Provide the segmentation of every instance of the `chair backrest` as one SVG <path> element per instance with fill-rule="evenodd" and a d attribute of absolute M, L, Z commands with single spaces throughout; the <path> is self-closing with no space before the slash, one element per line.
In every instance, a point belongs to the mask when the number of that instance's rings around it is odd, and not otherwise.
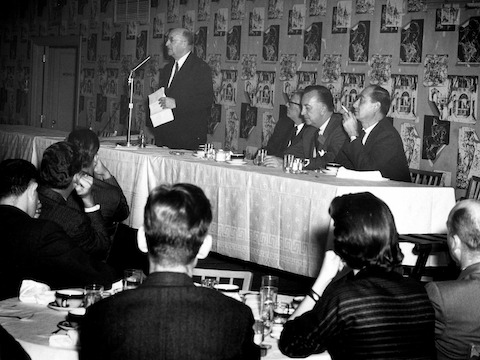
<path fill-rule="evenodd" d="M 220 284 L 233 284 L 238 285 L 241 290 L 246 291 L 250 290 L 251 287 L 253 274 L 248 271 L 240 271 L 226 270 L 214 269 L 194 268 L 193 273 L 193 277 L 194 281 L 198 279 L 200 283 L 205 279 L 214 279 Z"/>
<path fill-rule="evenodd" d="M 110 132 L 108 131 L 101 131 L 103 132 L 99 132 L 98 136 L 103 138 L 108 137 L 117 136 L 117 131 Z"/>
<path fill-rule="evenodd" d="M 415 169 L 409 169 L 411 178 L 413 183 L 426 185 L 433 186 L 441 186 L 441 178 L 442 180 L 443 173 L 439 172 L 427 171 Z"/>
<path fill-rule="evenodd" d="M 475 176 L 471 176 L 465 197 L 465 198 L 479 200 L 480 198 L 480 177 Z"/>

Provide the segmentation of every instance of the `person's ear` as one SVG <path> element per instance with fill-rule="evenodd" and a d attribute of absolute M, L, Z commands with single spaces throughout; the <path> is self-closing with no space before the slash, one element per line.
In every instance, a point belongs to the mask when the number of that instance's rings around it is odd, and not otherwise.
<path fill-rule="evenodd" d="M 461 259 L 461 254 L 462 242 L 458 235 L 454 235 L 449 239 L 451 240 L 449 246 L 450 244 L 450 252 L 453 258 L 458 261 Z"/>
<path fill-rule="evenodd" d="M 148 248 L 146 240 L 145 230 L 143 225 L 138 229 L 137 234 L 137 245 L 140 251 L 141 251 L 144 253 L 148 253 Z"/>
<path fill-rule="evenodd" d="M 196 257 L 198 258 L 196 259 L 205 259 L 208 255 L 211 249 L 212 245 L 212 240 L 213 242 L 212 236 L 208 234 L 205 238 L 202 244 Z"/>
<path fill-rule="evenodd" d="M 94 167 L 95 167 L 98 161 L 99 156 L 97 152 L 94 156 L 93 161 L 93 163 Z"/>

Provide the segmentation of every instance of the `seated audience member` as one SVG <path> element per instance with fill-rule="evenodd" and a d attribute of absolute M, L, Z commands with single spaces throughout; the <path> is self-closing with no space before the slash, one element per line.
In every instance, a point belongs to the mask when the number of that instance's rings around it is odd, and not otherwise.
<path fill-rule="evenodd" d="M 270 150 L 267 144 L 267 156 L 264 162 L 264 165 L 277 167 L 283 165 L 283 154 L 291 154 L 298 158 L 309 158 L 313 152 L 318 129 L 305 123 L 301 114 L 301 101 L 302 91 L 295 91 L 287 104 L 287 115 L 290 123 L 289 130 L 286 137 L 282 139 L 283 141 L 276 152 Z M 276 135 L 276 125 L 272 138 Z M 270 140 L 268 144 L 272 144 Z"/>
<path fill-rule="evenodd" d="M 205 258 L 209 252 L 212 239 L 207 233 L 212 217 L 210 202 L 200 188 L 190 184 L 161 185 L 150 193 L 145 208 L 143 242 L 139 240 L 139 245 L 148 251 L 150 263 L 150 275 L 138 288 L 121 292 L 94 304 L 89 308 L 82 324 L 80 358 L 89 360 L 100 359 L 191 359 L 260 359 L 259 349 L 253 342 L 253 316 L 251 310 L 244 304 L 213 289 L 195 286 L 192 279 L 192 273 L 198 259 Z"/>
<path fill-rule="evenodd" d="M 2 240 L 2 251 L 0 255 L 0 276 L 4 279 L 0 289 L 0 299 L 18 296 L 21 283 L 25 279 L 30 279 L 47 284 L 53 289 L 82 286 L 93 283 L 99 283 L 109 288 L 114 279 L 114 270 L 102 262 L 94 260 L 78 247 L 65 233 L 62 228 L 53 222 L 34 218 L 39 207 L 37 188 L 38 172 L 30 162 L 19 159 L 9 159 L 0 163 L 0 229 Z"/>
<path fill-rule="evenodd" d="M 38 189 L 39 197 L 42 204 L 42 210 L 40 218 L 56 222 L 79 247 L 89 254 L 100 260 L 106 260 L 111 244 L 111 239 L 107 231 L 107 227 L 100 211 L 100 207 L 92 193 L 93 177 L 81 171 L 81 164 L 76 146 L 67 142 L 58 142 L 47 148 L 43 155 L 40 167 L 40 185 Z M 83 208 L 74 203 L 67 203 L 67 199 L 74 190 L 83 201 Z"/>
<path fill-rule="evenodd" d="M 346 142 L 334 161 L 349 169 L 356 170 L 379 170 L 383 177 L 398 181 L 411 182 L 408 165 L 403 147 L 403 143 L 399 134 L 392 124 L 386 117 L 390 107 L 390 96 L 387 90 L 377 85 L 371 85 L 364 89 L 353 104 L 354 112 L 343 113 L 343 126 L 349 137 L 351 142 Z M 362 124 L 363 131 L 359 131 L 358 120 Z"/>
<path fill-rule="evenodd" d="M 20 343 L 0 325 L 0 359 L 5 360 L 30 360 L 31 358 L 26 352 L 20 344 Z"/>
<path fill-rule="evenodd" d="M 293 357 L 304 357 L 327 350 L 333 359 L 433 359 L 435 351 L 434 346 L 434 311 L 422 284 L 410 278 L 405 278 L 394 269 L 400 266 L 403 256 L 398 243 L 398 236 L 394 220 L 389 208 L 384 202 L 369 193 L 358 193 L 345 195 L 335 198 L 330 205 L 329 212 L 334 222 L 334 251 L 327 251 L 320 273 L 311 290 L 285 325 L 279 341 L 279 349 L 286 355 Z M 343 269 L 343 261 L 351 270 L 344 277 L 332 282 L 338 271 Z"/>
<path fill-rule="evenodd" d="M 98 152 L 100 145 L 97 135 L 92 131 L 88 129 L 77 129 L 69 134 L 67 141 L 73 144 L 78 148 L 82 169 L 82 171 L 90 175 L 93 179 L 91 194 L 100 206 L 100 211 L 108 227 L 110 236 L 114 234 L 116 228 L 116 224 L 126 219 L 129 214 L 129 208 L 126 199 L 120 186 L 115 178 L 103 163 L 99 157 Z M 76 201 L 81 208 L 85 205 L 76 192 L 72 192 L 72 194 L 68 197 L 67 202 Z"/>
<path fill-rule="evenodd" d="M 480 202 L 473 200 L 463 200 L 455 205 L 449 215 L 447 223 L 448 233 L 447 240 L 451 255 L 462 270 L 457 280 L 436 282 L 431 282 L 426 285 L 427 292 L 435 310 L 435 338 L 438 360 L 451 359 L 470 359 L 472 345 L 476 345 L 477 353 L 480 349 L 480 232 Z"/>
<path fill-rule="evenodd" d="M 325 168 L 326 164 L 333 161 L 340 149 L 347 140 L 347 135 L 342 126 L 342 119 L 340 114 L 334 112 L 334 108 L 333 97 L 329 89 L 320 85 L 312 85 L 305 88 L 301 101 L 302 105 L 302 114 L 307 124 L 312 125 L 318 129 L 317 137 L 313 153 L 309 157 L 309 164 L 305 168 L 311 170 Z"/>

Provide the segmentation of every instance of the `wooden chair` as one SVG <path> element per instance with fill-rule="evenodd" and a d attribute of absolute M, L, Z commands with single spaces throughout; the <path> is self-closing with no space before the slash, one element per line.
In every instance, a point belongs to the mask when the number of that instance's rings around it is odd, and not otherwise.
<path fill-rule="evenodd" d="M 413 169 L 409 169 L 411 178 L 413 183 L 426 185 L 433 186 L 440 186 L 443 173 L 439 172 L 435 172 Z"/>
<path fill-rule="evenodd" d="M 404 275 L 408 276 L 420 281 L 427 279 L 430 280 L 446 280 L 455 279 L 458 274 L 458 270 L 449 253 L 446 234 L 407 234 L 399 236 L 399 242 L 406 242 L 414 244 L 413 250 L 413 254 L 417 255 L 417 259 L 414 266 L 403 266 Z M 426 264 L 430 255 L 436 255 L 440 258 L 447 259 L 447 263 L 440 266 L 427 267 Z"/>
<path fill-rule="evenodd" d="M 246 271 L 240 271 L 226 270 L 214 269 L 194 268 L 193 273 L 193 277 L 194 281 L 201 283 L 203 279 L 214 279 L 220 284 L 233 284 L 238 285 L 241 290 L 246 291 L 250 290 L 252 282 L 253 276 L 252 272 Z"/>
<path fill-rule="evenodd" d="M 472 199 L 479 200 L 480 198 L 480 177 L 476 176 L 472 176 L 470 179 L 468 187 L 466 192 L 465 199 Z"/>

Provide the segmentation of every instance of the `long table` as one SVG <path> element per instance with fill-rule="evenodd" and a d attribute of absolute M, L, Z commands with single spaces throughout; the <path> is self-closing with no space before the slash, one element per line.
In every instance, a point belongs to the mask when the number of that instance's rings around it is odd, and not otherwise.
<path fill-rule="evenodd" d="M 49 340 L 53 332 L 64 336 L 67 334 L 67 330 L 60 329 L 57 324 L 66 319 L 67 312 L 54 310 L 49 308 L 45 305 L 22 303 L 16 298 L 7 299 L 0 302 L 0 323 L 23 347 L 33 360 L 78 360 L 79 356 L 77 347 L 57 347 L 50 345 Z M 281 354 L 276 340 L 267 335 L 264 342 L 272 347 L 267 351 L 267 356 L 261 358 L 266 360 L 289 359 L 285 355 Z M 331 359 L 328 352 L 313 355 L 308 359 L 327 360 Z M 291 302 L 292 297 L 285 295 L 278 295 L 282 301 Z M 258 309 L 253 308 L 250 300 L 247 305 L 249 304 L 255 317 L 258 318 Z M 256 295 L 249 295 L 249 299 L 252 300 L 252 296 L 256 296 L 257 300 L 254 300 L 253 305 L 259 305 L 258 294 Z"/>
<path fill-rule="evenodd" d="M 102 142 L 99 152 L 100 158 L 118 180 L 130 205 L 131 213 L 126 222 L 137 229 L 143 222 L 143 211 L 149 191 L 161 183 L 189 182 L 200 186 L 211 201 L 213 209 L 213 220 L 210 231 L 214 239 L 213 252 L 306 276 L 316 276 L 323 261 L 323 255 L 331 240 L 333 225 L 328 214 L 329 205 L 333 198 L 343 194 L 369 191 L 386 202 L 393 213 L 399 233 L 445 233 L 448 213 L 455 203 L 454 189 L 450 187 L 430 187 L 393 181 L 370 181 L 342 179 L 315 172 L 304 174 L 286 174 L 280 169 L 255 166 L 250 162 L 242 167 L 193 157 L 191 151 L 178 152 L 151 146 L 140 149 L 136 147 L 125 148 L 116 146 L 117 138 Z M 55 135 L 32 137 L 33 151 L 30 160 L 37 165 L 45 148 L 63 138 Z M 415 258 L 406 253 L 406 263 L 413 263 Z"/>

